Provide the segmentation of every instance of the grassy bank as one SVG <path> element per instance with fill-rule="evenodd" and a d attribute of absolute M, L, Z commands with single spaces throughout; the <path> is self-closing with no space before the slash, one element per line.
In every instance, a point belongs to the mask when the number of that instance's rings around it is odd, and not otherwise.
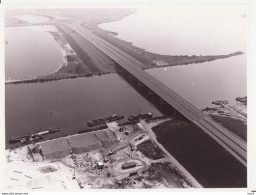
<path fill-rule="evenodd" d="M 153 128 L 153 131 L 157 134 L 157 139 L 189 172 L 196 178 L 199 183 L 208 188 L 226 188 L 247 187 L 247 171 L 245 167 L 214 140 L 211 138 L 199 128 L 190 122 L 178 120 L 172 120 L 163 123 Z"/>

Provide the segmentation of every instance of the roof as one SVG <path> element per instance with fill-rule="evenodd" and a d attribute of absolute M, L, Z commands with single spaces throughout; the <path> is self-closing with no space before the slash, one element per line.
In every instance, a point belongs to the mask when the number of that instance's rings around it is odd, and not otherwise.
<path fill-rule="evenodd" d="M 122 163 L 122 168 L 128 168 L 136 166 L 136 163 L 134 162 L 127 162 L 123 164 Z"/>
<path fill-rule="evenodd" d="M 111 140 L 113 142 L 117 141 L 117 137 L 115 133 L 114 132 L 110 130 L 106 130 L 106 133 Z"/>
<path fill-rule="evenodd" d="M 93 133 L 97 136 L 95 137 L 98 137 L 101 142 L 107 142 L 105 141 L 110 142 L 111 142 L 111 140 L 109 136 L 107 135 L 106 131 L 102 130 L 104 131 L 96 131 Z"/>
<path fill-rule="evenodd" d="M 57 151 L 70 150 L 71 152 L 71 147 L 70 147 L 68 142 L 66 138 L 62 137 L 63 138 L 59 138 L 51 140 L 50 140 L 43 142 L 40 143 L 41 150 L 44 152 L 47 151 Z"/>
<path fill-rule="evenodd" d="M 55 139 L 46 141 L 45 142 L 41 142 L 40 145 L 42 152 L 45 158 L 61 158 L 66 156 L 71 152 L 71 148 L 69 144 L 67 139 L 62 137 L 62 138 Z"/>
<path fill-rule="evenodd" d="M 92 132 L 88 132 L 90 133 L 77 134 L 67 138 L 68 139 L 71 146 L 74 147 L 82 147 L 93 144 L 101 144 L 99 140 L 95 136 Z"/>

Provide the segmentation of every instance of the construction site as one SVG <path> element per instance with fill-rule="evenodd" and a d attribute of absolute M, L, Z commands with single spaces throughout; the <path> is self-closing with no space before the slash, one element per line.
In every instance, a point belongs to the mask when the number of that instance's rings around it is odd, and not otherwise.
<path fill-rule="evenodd" d="M 151 128 L 156 125 L 162 122 L 170 119 L 162 119 L 151 123 L 141 120 L 136 124 L 119 126 L 116 122 L 107 123 L 108 128 L 106 129 L 64 137 L 31 144 L 19 148 L 6 150 L 7 161 L 6 168 L 6 187 L 9 189 L 44 190 L 81 190 L 90 188 L 96 189 L 141 188 L 182 188 L 201 187 L 199 183 L 158 143 L 154 134 Z"/>

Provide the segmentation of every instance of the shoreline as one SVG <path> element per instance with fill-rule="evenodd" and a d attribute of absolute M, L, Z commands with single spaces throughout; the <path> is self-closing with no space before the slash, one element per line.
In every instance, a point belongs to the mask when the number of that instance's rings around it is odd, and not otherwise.
<path fill-rule="evenodd" d="M 92 31 L 93 33 L 121 49 L 125 52 L 129 54 L 136 59 L 144 63 L 150 64 L 149 67 L 143 67 L 146 68 L 154 68 L 171 66 L 184 65 L 202 63 L 220 59 L 223 59 L 235 56 L 244 54 L 243 52 L 239 51 L 228 54 L 222 55 L 204 55 L 206 56 L 198 55 L 166 55 L 154 53 L 147 51 L 146 49 L 134 46 L 132 42 L 129 42 L 113 36 L 113 34 L 117 34 L 119 33 L 110 31 L 100 28 L 99 25 L 102 24 L 116 21 L 118 20 L 110 21 L 100 20 L 102 21 L 94 21 L 87 23 L 83 22 L 81 26 L 82 26 Z M 120 18 L 118 19 L 120 20 L 132 14 L 130 14 Z"/>
<path fill-rule="evenodd" d="M 247 141 L 247 96 L 243 97 L 237 97 L 236 99 L 236 103 L 234 104 L 230 104 L 226 101 L 220 100 L 212 102 L 212 103 L 217 106 L 213 107 L 207 107 L 201 110 L 212 118 L 217 122 L 220 123 L 234 133 L 246 141 Z"/>
<path fill-rule="evenodd" d="M 103 163 L 109 165 L 102 169 L 107 169 L 111 175 L 105 178 L 109 178 L 109 186 L 113 186 L 115 188 L 121 188 L 116 185 L 116 181 L 121 182 L 127 178 L 133 178 L 142 177 L 143 181 L 135 185 L 131 184 L 131 185 L 126 184 L 123 186 L 130 188 L 137 188 L 139 184 L 141 188 L 148 188 L 147 186 L 151 186 L 150 188 L 172 188 L 176 186 L 175 188 L 195 188 L 202 187 L 186 170 L 174 157 L 165 151 L 165 155 L 159 159 L 152 159 L 146 156 L 140 150 L 130 150 L 129 144 L 134 144 L 135 147 L 148 140 L 155 142 L 156 141 L 145 128 L 141 121 L 137 127 L 132 125 L 127 125 L 123 127 L 130 132 L 128 137 L 124 133 L 119 131 L 119 127 L 111 123 L 108 124 L 108 128 L 92 133 L 88 132 L 81 134 L 70 135 L 60 138 L 35 143 L 13 149 L 6 149 L 7 165 L 9 168 L 7 175 L 7 183 L 9 187 L 13 186 L 12 178 L 20 182 L 20 187 L 27 189 L 39 186 L 48 190 L 49 183 L 37 184 L 27 183 L 27 180 L 23 182 L 17 174 L 18 173 L 27 176 L 33 181 L 40 180 L 46 174 L 51 178 L 56 171 L 63 171 L 64 177 L 72 177 L 73 171 L 66 170 L 68 169 L 73 170 L 73 167 L 77 166 L 75 162 L 73 166 L 70 160 L 70 152 L 66 152 L 57 158 L 49 154 L 47 151 L 52 145 L 56 145 L 56 153 L 60 149 L 57 145 L 61 143 L 65 145 L 65 144 L 59 140 L 68 140 L 68 146 L 75 150 L 71 154 L 72 155 L 78 157 L 83 155 L 83 167 L 76 167 L 76 177 L 81 179 L 83 185 L 95 189 L 105 189 L 109 187 L 103 185 L 95 184 L 95 182 L 90 180 L 90 175 L 95 170 L 97 174 L 97 168 L 91 168 L 85 178 L 84 172 L 80 172 L 84 169 L 88 170 L 89 167 L 94 167 L 95 162 L 88 165 L 86 162 L 91 159 L 88 155 L 98 156 L 97 159 L 109 158 Z M 85 136 L 89 137 L 93 135 L 103 143 L 100 136 L 97 136 L 107 131 L 112 131 L 116 135 L 115 140 L 123 139 L 123 142 L 118 141 L 113 145 L 102 150 L 99 147 L 103 147 L 103 145 L 88 151 L 80 153 L 74 149 L 74 142 L 78 137 Z M 132 173 L 133 169 L 126 170 L 122 171 L 115 166 L 128 160 L 128 161 L 135 160 L 143 164 L 143 167 L 133 168 L 137 171 L 134 177 L 128 172 Z M 147 183 L 153 180 L 147 179 L 147 175 L 155 168 L 157 170 L 162 167 L 162 170 L 166 169 L 166 174 L 170 176 L 158 175 L 161 179 L 155 179 L 155 183 Z M 145 124 L 155 126 L 169 119 L 159 119 L 156 121 L 152 121 Z M 17 168 L 18 164 L 23 164 L 22 167 L 36 167 L 35 173 L 31 173 L 27 171 L 29 169 Z M 41 172 L 38 167 L 45 167 L 54 167 L 51 172 Z M 114 150 L 122 150 L 112 155 L 106 155 L 111 148 Z M 31 149 L 39 147 L 41 151 L 40 154 Z M 130 158 L 123 158 L 123 154 L 130 153 Z M 143 134 L 143 140 L 135 141 L 135 140 Z M 65 185 L 70 185 L 71 178 L 69 181 L 65 180 Z M 76 181 L 72 187 L 79 186 Z M 60 163 L 65 166 L 54 166 Z M 170 180 L 165 180 L 170 177 L 174 178 Z M 112 164 L 110 159 L 115 160 Z"/>
<path fill-rule="evenodd" d="M 114 66 L 115 62 L 111 63 L 112 59 L 111 59 L 100 51 L 100 52 L 89 42 L 83 44 L 83 49 L 81 43 L 79 36 L 68 27 L 68 24 L 62 24 L 46 22 L 42 23 L 28 25 L 40 25 L 45 24 L 55 26 L 58 32 L 54 33 L 49 32 L 53 37 L 63 51 L 64 61 L 57 70 L 52 73 L 46 75 L 38 76 L 32 79 L 11 81 L 6 82 L 6 84 L 34 83 L 51 81 L 72 78 L 105 74 L 116 73 Z M 95 34 L 119 48 L 142 63 L 142 69 L 150 69 L 173 66 L 186 65 L 208 62 L 216 60 L 223 59 L 244 54 L 244 53 L 240 51 L 224 55 L 212 55 L 202 56 L 190 55 L 192 56 L 184 55 L 163 55 L 149 52 L 142 48 L 138 48 L 131 43 L 120 39 L 114 36 L 115 32 L 108 31 L 101 29 L 98 25 L 105 23 L 117 21 L 137 12 L 133 12 L 120 16 L 115 17 L 108 19 L 93 20 L 88 22 L 83 22 L 82 26 L 90 30 Z M 100 65 L 97 60 L 93 60 L 93 57 L 100 55 L 108 61 L 104 65 Z M 73 56 L 69 55 L 67 51 L 64 47 L 64 43 L 70 46 L 71 50 L 73 50 Z M 94 48 L 94 51 L 88 53 L 88 48 Z M 99 55 L 96 55 L 97 51 Z M 66 55 L 66 61 L 64 60 Z"/>

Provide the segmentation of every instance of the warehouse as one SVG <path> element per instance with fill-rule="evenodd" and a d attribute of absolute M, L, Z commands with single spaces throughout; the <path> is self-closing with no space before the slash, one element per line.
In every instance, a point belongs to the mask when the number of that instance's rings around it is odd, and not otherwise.
<path fill-rule="evenodd" d="M 107 147 L 111 145 L 113 144 L 111 143 L 113 143 L 111 139 L 106 132 L 109 130 L 100 130 L 102 131 L 97 131 L 94 133 L 97 138 L 99 139 L 102 144 L 103 147 Z"/>
<path fill-rule="evenodd" d="M 70 154 L 71 152 L 71 148 L 69 144 L 67 139 L 65 138 L 57 138 L 57 139 L 45 141 L 45 142 L 40 143 L 40 145 L 43 157 L 46 159 L 55 159 L 62 158 Z"/>
<path fill-rule="evenodd" d="M 90 132 L 89 133 L 79 134 L 71 136 L 67 138 L 72 149 L 72 152 L 76 154 L 84 153 L 87 152 L 98 149 L 102 148 L 102 145 L 100 141 L 94 134 L 95 133 Z"/>

